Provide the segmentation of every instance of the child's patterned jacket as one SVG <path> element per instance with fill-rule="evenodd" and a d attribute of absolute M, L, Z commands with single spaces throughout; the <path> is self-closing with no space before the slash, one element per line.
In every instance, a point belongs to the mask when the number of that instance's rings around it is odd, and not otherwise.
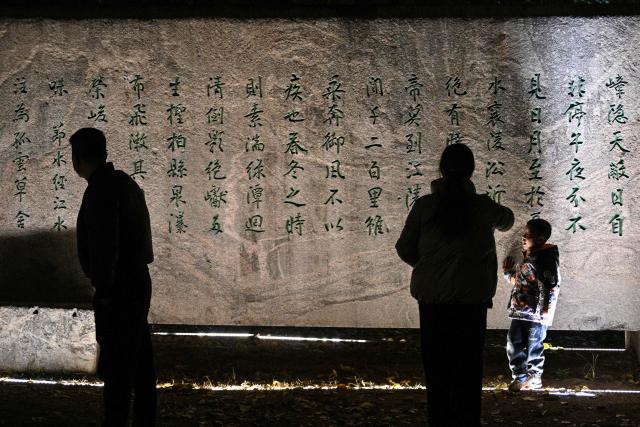
<path fill-rule="evenodd" d="M 521 264 L 515 266 L 513 270 L 504 274 L 505 279 L 513 286 L 508 306 L 508 318 L 530 321 L 550 326 L 553 320 L 559 292 L 560 279 L 559 266 L 559 253 L 557 245 L 545 244 L 543 248 L 528 254 L 523 252 L 523 260 Z"/>

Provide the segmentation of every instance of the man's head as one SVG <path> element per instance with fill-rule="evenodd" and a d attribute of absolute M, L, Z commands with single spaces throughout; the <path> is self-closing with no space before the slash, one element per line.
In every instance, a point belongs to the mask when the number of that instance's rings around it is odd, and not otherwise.
<path fill-rule="evenodd" d="M 542 248 L 547 241 L 551 237 L 552 228 L 550 223 L 542 219 L 533 219 L 527 222 L 524 233 L 522 237 L 522 242 L 523 250 L 528 251 Z"/>
<path fill-rule="evenodd" d="M 81 177 L 87 180 L 93 171 L 99 166 L 105 163 L 107 157 L 106 144 L 106 139 L 102 131 L 94 128 L 82 128 L 74 133 L 69 140 L 72 147 L 72 159 L 75 172 Z"/>

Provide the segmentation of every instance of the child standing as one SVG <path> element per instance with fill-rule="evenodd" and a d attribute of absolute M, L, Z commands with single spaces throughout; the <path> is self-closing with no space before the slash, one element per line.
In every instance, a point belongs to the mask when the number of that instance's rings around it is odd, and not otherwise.
<path fill-rule="evenodd" d="M 527 223 L 522 238 L 523 260 L 517 265 L 512 257 L 505 257 L 503 264 L 504 277 L 513 287 L 508 307 L 508 315 L 512 320 L 508 334 L 507 353 L 513 380 L 509 387 L 509 391 L 516 392 L 522 389 L 538 389 L 542 387 L 541 377 L 543 372 L 544 358 L 544 341 L 547 329 L 551 324 L 554 316 L 559 290 L 560 279 L 559 268 L 559 253 L 557 245 L 547 243 L 552 231 L 551 225 L 543 219 L 533 219 Z"/>

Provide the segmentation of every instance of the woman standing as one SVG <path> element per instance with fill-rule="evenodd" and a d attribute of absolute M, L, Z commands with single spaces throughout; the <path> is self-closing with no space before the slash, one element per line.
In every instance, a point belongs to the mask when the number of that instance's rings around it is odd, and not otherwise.
<path fill-rule="evenodd" d="M 478 195 L 471 180 L 475 165 L 473 153 L 465 144 L 454 144 L 445 148 L 440 161 L 441 178 L 431 182 L 431 194 L 418 198 L 408 216 L 404 228 L 395 247 L 401 259 L 413 267 L 410 289 L 413 297 L 419 302 L 421 347 L 427 391 L 427 415 L 430 426 L 480 426 L 483 358 L 487 309 L 491 307 L 497 284 L 497 261 L 494 230 L 507 231 L 514 223 L 513 211 L 496 203 L 486 195 Z"/>

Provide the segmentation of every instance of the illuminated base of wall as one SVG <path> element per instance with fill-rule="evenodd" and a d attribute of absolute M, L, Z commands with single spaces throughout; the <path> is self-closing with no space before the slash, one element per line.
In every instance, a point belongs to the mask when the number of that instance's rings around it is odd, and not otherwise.
<path fill-rule="evenodd" d="M 95 330 L 93 312 L 89 310 L 12 307 L 0 307 L 0 370 L 20 372 L 82 372 L 95 373 L 97 345 L 95 341 Z"/>
<path fill-rule="evenodd" d="M 97 349 L 93 311 L 72 309 L 0 306 L 0 371 L 11 372 L 58 372 L 95 373 Z M 155 331 L 153 335 L 180 335 L 223 338 L 295 341 L 342 342 L 357 343 L 368 341 L 354 337 L 336 338 L 285 336 L 255 333 L 250 333 L 250 327 L 242 333 L 220 332 L 213 331 L 179 332 Z M 626 348 L 634 350 L 640 362 L 640 331 L 626 331 Z M 621 349 L 587 349 L 549 348 L 549 350 L 624 351 Z"/>

